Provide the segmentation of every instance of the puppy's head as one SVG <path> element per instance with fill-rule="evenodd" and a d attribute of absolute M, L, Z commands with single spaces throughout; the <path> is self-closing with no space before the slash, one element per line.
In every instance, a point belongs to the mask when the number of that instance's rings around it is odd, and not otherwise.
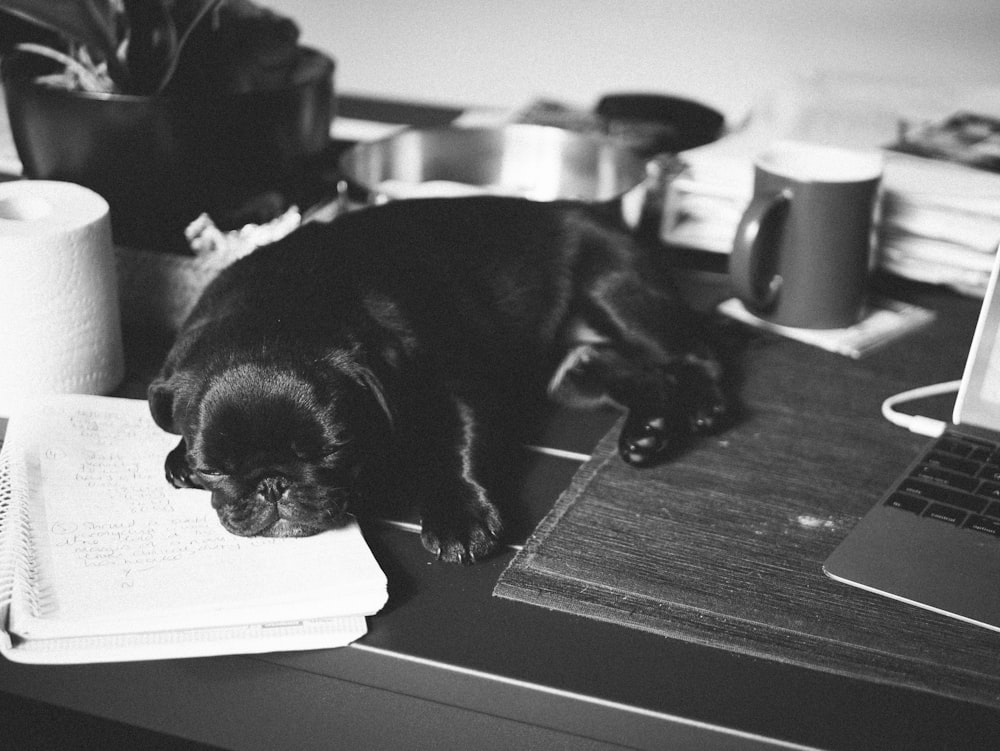
<path fill-rule="evenodd" d="M 342 524 L 346 514 L 359 500 L 358 485 L 376 433 L 385 431 L 387 411 L 377 380 L 362 368 L 324 373 L 322 379 L 307 377 L 293 369 L 245 364 L 226 368 L 185 398 L 184 389 L 173 392 L 170 407 L 173 423 L 185 440 L 188 464 L 197 481 L 212 493 L 211 503 L 225 529 L 237 535 L 281 537 L 308 536 Z"/>

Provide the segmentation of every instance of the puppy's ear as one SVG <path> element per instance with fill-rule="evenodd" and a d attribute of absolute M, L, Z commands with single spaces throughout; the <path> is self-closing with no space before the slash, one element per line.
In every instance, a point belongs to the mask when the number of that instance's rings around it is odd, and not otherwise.
<path fill-rule="evenodd" d="M 375 374 L 368 367 L 362 366 L 355 371 L 355 375 L 364 387 L 369 390 L 379 405 L 386 417 L 390 429 L 394 429 L 394 418 L 386 397 L 385 390 L 381 382 Z"/>
<path fill-rule="evenodd" d="M 174 422 L 174 390 L 169 380 L 157 379 L 152 382 L 147 391 L 147 397 L 153 419 L 160 428 L 168 432 L 177 433 Z"/>

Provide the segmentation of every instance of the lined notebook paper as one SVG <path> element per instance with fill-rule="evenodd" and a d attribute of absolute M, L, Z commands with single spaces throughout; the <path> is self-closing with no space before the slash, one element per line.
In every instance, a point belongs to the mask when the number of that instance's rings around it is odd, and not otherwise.
<path fill-rule="evenodd" d="M 173 489 L 164 479 L 162 460 L 178 439 L 155 426 L 144 401 L 90 396 L 58 396 L 43 400 L 11 418 L 0 459 L 0 603 L 5 636 L 0 639 L 0 651 L 10 659 L 31 662 L 81 662 L 331 647 L 349 643 L 366 632 L 366 616 L 376 613 L 386 603 L 386 580 L 355 522 L 311 537 L 284 539 L 234 537 L 221 527 L 205 491 Z"/>

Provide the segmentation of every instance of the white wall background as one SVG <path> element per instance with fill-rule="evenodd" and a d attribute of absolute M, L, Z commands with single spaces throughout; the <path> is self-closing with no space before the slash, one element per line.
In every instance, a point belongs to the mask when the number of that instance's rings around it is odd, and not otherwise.
<path fill-rule="evenodd" d="M 734 113 L 794 75 L 815 71 L 858 72 L 896 79 L 949 79 L 1000 84 L 1000 0 L 492 0 L 271 0 L 266 4 L 294 18 L 301 25 L 303 42 L 327 51 L 338 60 L 337 83 L 339 90 L 433 103 L 517 107 L 538 96 L 550 96 L 571 104 L 589 105 L 611 90 L 649 90 L 692 96 Z"/>

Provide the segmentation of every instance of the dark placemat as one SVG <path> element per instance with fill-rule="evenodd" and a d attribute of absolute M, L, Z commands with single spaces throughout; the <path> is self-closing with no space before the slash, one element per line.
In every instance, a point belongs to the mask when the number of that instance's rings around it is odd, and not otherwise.
<path fill-rule="evenodd" d="M 822 562 L 926 440 L 890 425 L 879 415 L 880 400 L 900 390 L 959 376 L 974 321 L 972 303 L 963 318 L 948 318 L 873 357 L 855 362 L 788 341 L 756 340 L 745 354 L 746 374 L 741 390 L 747 411 L 740 423 L 667 465 L 642 471 L 627 467 L 616 455 L 617 427 L 603 438 L 593 455 L 499 580 L 496 595 L 757 656 L 882 682 L 889 682 L 1000 707 L 1000 634 L 830 581 L 821 571 Z"/>

